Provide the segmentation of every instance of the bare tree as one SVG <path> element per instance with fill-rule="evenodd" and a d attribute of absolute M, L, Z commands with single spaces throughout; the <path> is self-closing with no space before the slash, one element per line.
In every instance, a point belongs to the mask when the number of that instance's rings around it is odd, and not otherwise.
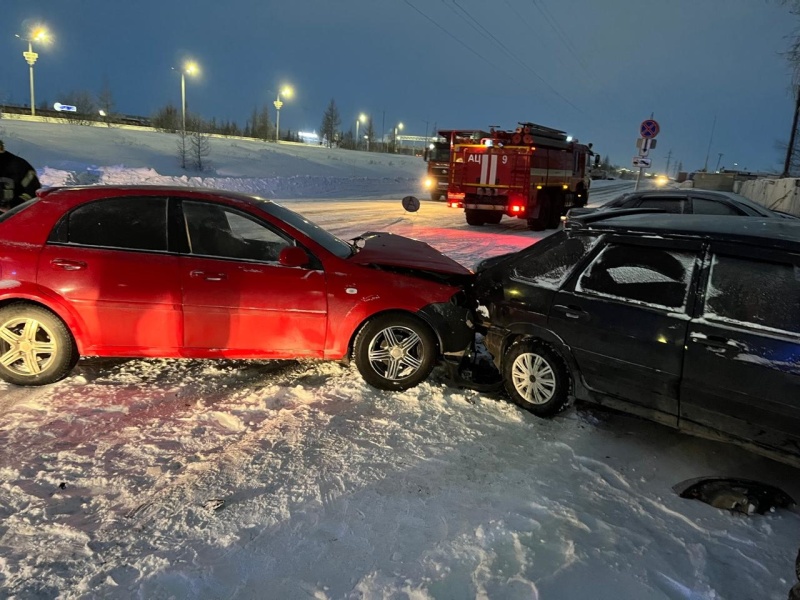
<path fill-rule="evenodd" d="M 187 159 L 189 155 L 189 143 L 188 139 L 189 135 L 185 130 L 179 128 L 177 132 L 178 137 L 177 144 L 177 150 L 179 162 L 182 169 L 187 169 Z"/>
<path fill-rule="evenodd" d="M 321 135 L 327 139 L 328 147 L 332 147 L 336 139 L 341 124 L 341 120 L 338 109 L 333 98 L 329 104 L 324 113 L 321 128 Z"/>
<path fill-rule="evenodd" d="M 104 77 L 103 81 L 103 85 L 100 91 L 97 95 L 97 105 L 102 112 L 101 116 L 104 121 L 109 122 L 109 118 L 112 116 L 114 107 L 114 101 L 112 92 L 107 77 Z"/>
<path fill-rule="evenodd" d="M 193 166 L 199 171 L 204 170 L 204 162 L 210 153 L 210 136 L 199 131 L 195 131 L 191 133 L 190 141 L 191 145 L 191 157 L 193 162 Z"/>

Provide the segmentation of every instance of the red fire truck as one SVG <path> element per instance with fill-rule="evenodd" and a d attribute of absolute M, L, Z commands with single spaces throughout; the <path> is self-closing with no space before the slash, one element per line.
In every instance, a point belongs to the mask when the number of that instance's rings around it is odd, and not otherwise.
<path fill-rule="evenodd" d="M 474 226 L 499 223 L 504 215 L 526 219 L 529 228 L 538 231 L 558 226 L 561 216 L 568 208 L 585 206 L 588 199 L 590 180 L 587 173 L 587 165 L 593 153 L 590 146 L 569 138 L 565 132 L 535 124 L 525 122 L 513 131 L 502 131 L 492 128 L 489 133 L 479 139 L 465 139 L 451 133 L 450 171 L 447 196 L 449 207 L 464 208 L 467 223 Z"/>

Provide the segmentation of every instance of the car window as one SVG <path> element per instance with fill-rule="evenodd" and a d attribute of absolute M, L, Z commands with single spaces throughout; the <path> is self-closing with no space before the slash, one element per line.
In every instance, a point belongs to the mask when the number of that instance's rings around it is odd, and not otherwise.
<path fill-rule="evenodd" d="M 686 198 L 654 197 L 647 197 L 642 199 L 638 206 L 640 208 L 650 208 L 659 209 L 669 213 L 682 214 L 687 212 L 686 206 L 687 202 Z"/>
<path fill-rule="evenodd" d="M 137 250 L 167 251 L 167 199 L 162 197 L 144 197 L 126 196 L 96 201 L 80 206 L 71 212 L 58 227 L 61 231 L 60 238 L 71 244 Z M 66 227 L 66 236 L 62 234 Z"/>
<path fill-rule="evenodd" d="M 598 236 L 578 236 L 566 238 L 562 243 L 551 247 L 542 253 L 532 256 L 528 254 L 522 256 L 513 263 L 511 277 L 525 281 L 531 281 L 542 287 L 557 289 L 564 283 L 575 265 L 588 253 L 598 240 Z"/>
<path fill-rule="evenodd" d="M 277 261 L 281 250 L 293 244 L 292 240 L 258 221 L 233 210 L 214 204 L 183 200 L 182 205 L 192 254 L 215 257 L 272 262 Z"/>
<path fill-rule="evenodd" d="M 724 215 L 741 216 L 745 214 L 745 213 L 726 203 L 714 200 L 699 198 L 693 198 L 693 214 L 718 215 Z"/>
<path fill-rule="evenodd" d="M 716 255 L 712 261 L 711 271 L 705 304 L 705 318 L 729 321 L 786 332 L 800 333 L 800 267 L 789 263 L 770 262 Z"/>
<path fill-rule="evenodd" d="M 609 244 L 582 274 L 576 287 L 576 292 L 580 292 L 668 309 L 685 309 L 689 286 L 696 257 L 694 253 L 675 251 L 659 248 L 621 244 Z"/>

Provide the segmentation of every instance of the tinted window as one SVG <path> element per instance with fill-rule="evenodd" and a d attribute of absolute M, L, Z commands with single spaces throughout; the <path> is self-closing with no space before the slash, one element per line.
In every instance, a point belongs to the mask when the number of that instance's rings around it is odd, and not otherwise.
<path fill-rule="evenodd" d="M 182 206 L 190 243 L 190 250 L 192 254 L 217 257 L 272 262 L 277 261 L 281 250 L 289 245 L 293 245 L 292 241 L 256 220 L 235 211 L 217 205 L 184 200 Z"/>
<path fill-rule="evenodd" d="M 611 244 L 599 255 L 580 277 L 576 291 L 627 300 L 654 306 L 669 308 L 683 308 L 686 303 L 687 293 L 695 259 L 695 254 L 641 246 Z"/>
<path fill-rule="evenodd" d="M 686 212 L 687 199 L 681 198 L 648 197 L 642 199 L 639 205 L 640 208 L 653 208 L 662 210 L 671 213 L 682 214 Z"/>
<path fill-rule="evenodd" d="M 715 256 L 712 265 L 709 288 L 707 294 L 705 311 L 707 316 L 730 320 L 778 330 L 800 333 L 800 267 L 787 263 L 783 264 L 722 256 Z"/>
<path fill-rule="evenodd" d="M 528 254 L 513 262 L 511 277 L 531 281 L 543 287 L 557 289 L 564 283 L 574 266 L 591 250 L 598 238 L 594 236 L 578 236 L 567 238 L 561 243 L 551 247 L 541 253 L 532 256 Z"/>
<path fill-rule="evenodd" d="M 122 197 L 97 201 L 79 207 L 69 214 L 66 223 L 67 231 L 66 240 L 71 244 L 141 250 L 167 251 L 167 199 L 158 197 Z"/>
<path fill-rule="evenodd" d="M 743 212 L 725 203 L 713 200 L 694 198 L 693 201 L 693 210 L 694 214 L 719 215 L 731 215 L 740 216 L 744 214 Z"/>

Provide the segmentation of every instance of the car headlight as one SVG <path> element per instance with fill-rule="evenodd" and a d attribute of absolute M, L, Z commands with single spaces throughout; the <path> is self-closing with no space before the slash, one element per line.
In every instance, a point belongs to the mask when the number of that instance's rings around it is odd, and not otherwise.
<path fill-rule="evenodd" d="M 429 177 L 427 177 L 423 180 L 423 184 L 424 188 L 429 189 L 433 187 L 434 183 L 435 183 L 433 179 Z"/>

